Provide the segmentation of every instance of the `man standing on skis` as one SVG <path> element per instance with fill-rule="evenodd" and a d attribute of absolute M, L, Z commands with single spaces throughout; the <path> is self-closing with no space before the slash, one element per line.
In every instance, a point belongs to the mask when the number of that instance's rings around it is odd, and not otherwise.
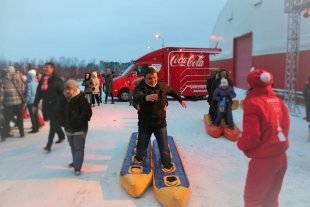
<path fill-rule="evenodd" d="M 288 109 L 281 99 L 279 99 L 273 91 L 271 86 L 273 81 L 272 75 L 268 72 L 262 69 L 255 69 L 248 74 L 247 80 L 251 88 L 244 101 L 243 128 L 243 132 L 237 144 L 239 149 L 243 151 L 245 155 L 251 159 L 248 166 L 248 171 L 245 186 L 244 197 L 245 207 L 254 207 L 258 206 L 273 207 L 278 206 L 278 196 L 280 192 L 283 180 L 287 167 L 287 158 L 286 153 L 289 143 L 288 138 L 290 123 L 290 119 Z"/>
<path fill-rule="evenodd" d="M 186 102 L 182 100 L 181 96 L 174 91 L 173 89 L 163 82 L 158 80 L 158 73 L 156 69 L 152 67 L 146 69 L 144 77 L 136 87 L 133 95 L 134 105 L 138 111 L 138 140 L 136 154 L 134 160 L 138 163 L 143 161 L 145 156 L 146 150 L 148 146 L 151 136 L 154 133 L 156 140 L 157 140 L 161 158 L 162 165 L 165 172 L 169 172 L 174 170 L 172 164 L 170 155 L 170 151 L 168 147 L 167 134 L 166 112 L 167 102 L 167 95 L 171 96 L 178 100 L 182 106 L 182 107 L 186 108 Z"/>

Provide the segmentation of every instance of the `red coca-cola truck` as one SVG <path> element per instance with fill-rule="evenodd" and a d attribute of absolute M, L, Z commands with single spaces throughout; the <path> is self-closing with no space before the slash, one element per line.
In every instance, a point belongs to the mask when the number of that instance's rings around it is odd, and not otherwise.
<path fill-rule="evenodd" d="M 195 48 L 173 47 L 166 47 L 151 52 L 139 58 L 135 61 L 118 77 L 114 78 L 113 83 L 113 96 L 117 97 L 122 101 L 128 101 L 129 97 L 129 89 L 133 81 L 138 77 L 143 76 L 145 69 L 150 66 L 153 66 L 159 70 L 159 77 L 165 81 L 169 85 L 183 96 L 186 97 L 202 97 L 207 95 L 206 82 L 210 75 L 209 60 L 210 55 L 221 53 L 221 50 L 217 48 Z M 137 76 L 132 74 L 136 71 Z"/>

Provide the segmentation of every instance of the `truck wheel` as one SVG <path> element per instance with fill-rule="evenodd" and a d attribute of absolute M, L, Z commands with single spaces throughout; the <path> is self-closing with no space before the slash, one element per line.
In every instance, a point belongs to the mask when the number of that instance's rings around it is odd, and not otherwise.
<path fill-rule="evenodd" d="M 129 100 L 129 90 L 127 89 L 123 89 L 119 92 L 118 97 L 121 101 L 125 101 L 124 102 Z"/>

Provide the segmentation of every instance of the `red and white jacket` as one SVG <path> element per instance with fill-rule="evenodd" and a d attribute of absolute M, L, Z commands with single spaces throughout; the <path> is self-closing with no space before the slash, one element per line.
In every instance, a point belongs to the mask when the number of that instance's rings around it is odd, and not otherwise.
<path fill-rule="evenodd" d="M 251 90 L 244 101 L 243 130 L 241 137 L 238 141 L 237 145 L 239 149 L 243 151 L 248 158 L 262 158 L 278 156 L 284 153 L 288 149 L 289 143 L 288 137 L 290 124 L 290 119 L 288 109 L 281 99 L 279 99 L 273 91 L 270 85 L 266 87 L 258 87 Z"/>

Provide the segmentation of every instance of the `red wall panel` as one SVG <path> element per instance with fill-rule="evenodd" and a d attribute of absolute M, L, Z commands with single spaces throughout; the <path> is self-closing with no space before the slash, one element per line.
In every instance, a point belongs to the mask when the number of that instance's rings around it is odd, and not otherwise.
<path fill-rule="evenodd" d="M 285 52 L 280 54 L 274 54 L 255 56 L 252 57 L 252 65 L 258 68 L 262 68 L 267 70 L 271 72 L 274 76 L 274 87 L 276 88 L 285 89 L 285 68 L 286 56 Z M 296 91 L 302 91 L 304 83 L 310 74 L 310 50 L 307 51 L 301 51 L 299 55 L 299 67 L 297 72 Z M 234 64 L 234 59 L 225 59 L 227 60 L 213 61 L 210 62 L 210 67 L 221 67 L 226 68 L 231 71 L 232 77 L 237 76 L 239 74 L 233 75 L 237 72 L 232 69 Z"/>

